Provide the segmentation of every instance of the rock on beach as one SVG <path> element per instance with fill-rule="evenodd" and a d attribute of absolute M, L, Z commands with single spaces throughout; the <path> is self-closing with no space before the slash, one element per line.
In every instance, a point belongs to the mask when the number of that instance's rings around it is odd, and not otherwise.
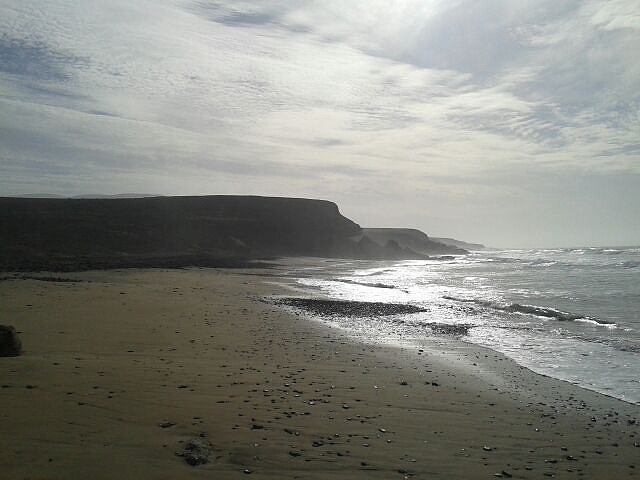
<path fill-rule="evenodd" d="M 0 356 L 8 357 L 15 356 L 19 356 L 22 352 L 22 346 L 18 334 L 13 326 L 9 325 L 0 325 Z"/>

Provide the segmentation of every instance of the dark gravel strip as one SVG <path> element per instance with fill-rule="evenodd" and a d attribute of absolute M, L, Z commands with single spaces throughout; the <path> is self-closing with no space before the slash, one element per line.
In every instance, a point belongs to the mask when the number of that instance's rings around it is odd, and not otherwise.
<path fill-rule="evenodd" d="M 428 310 L 413 305 L 392 303 L 348 301 L 290 297 L 275 299 L 273 303 L 290 306 L 304 310 L 316 315 L 328 316 L 335 315 L 347 317 L 358 317 L 385 316 L 401 314 L 409 314 L 423 312 L 427 312 Z"/>

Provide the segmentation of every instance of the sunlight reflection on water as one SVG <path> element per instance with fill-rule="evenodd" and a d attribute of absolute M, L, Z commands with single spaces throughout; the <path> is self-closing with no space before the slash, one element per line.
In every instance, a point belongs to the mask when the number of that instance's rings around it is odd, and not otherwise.
<path fill-rule="evenodd" d="M 347 318 L 330 320 L 335 324 L 355 332 L 364 339 L 399 341 L 434 335 L 435 325 L 469 326 L 464 340 L 501 352 L 532 370 L 640 404 L 640 334 L 638 313 L 640 296 L 640 268 L 627 268 L 640 260 L 640 250 L 576 250 L 550 249 L 482 253 L 449 261 L 359 262 L 329 262 L 298 277 L 299 285 L 311 292 L 342 300 L 415 304 L 429 310 L 425 313 L 362 319 Z M 602 295 L 602 285 L 606 285 L 606 295 Z M 464 328 L 451 331 L 466 332 Z"/>

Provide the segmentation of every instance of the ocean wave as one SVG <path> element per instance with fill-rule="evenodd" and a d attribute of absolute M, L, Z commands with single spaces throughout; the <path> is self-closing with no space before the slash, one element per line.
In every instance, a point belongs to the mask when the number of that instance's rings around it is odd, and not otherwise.
<path fill-rule="evenodd" d="M 583 317 L 581 318 L 576 318 L 575 321 L 593 324 L 595 325 L 599 325 L 606 326 L 610 328 L 615 328 L 618 326 L 613 322 L 609 322 L 598 319 L 596 319 L 588 317 Z"/>
<path fill-rule="evenodd" d="M 590 253 L 605 255 L 618 255 L 624 252 L 625 251 L 624 249 L 608 248 L 590 248 L 586 250 Z"/>
<path fill-rule="evenodd" d="M 333 281 L 349 284 L 362 286 L 374 288 L 393 289 L 398 289 L 398 287 L 394 285 L 390 284 L 378 283 L 373 283 L 359 282 L 354 280 L 348 279 L 344 279 L 334 278 Z M 405 291 L 407 290 L 402 290 Z"/>
<path fill-rule="evenodd" d="M 354 272 L 355 275 L 362 277 L 366 277 L 382 275 L 395 271 L 395 269 L 386 268 L 384 269 L 378 269 L 372 272 L 366 271 L 368 272 Z"/>
<path fill-rule="evenodd" d="M 552 266 L 560 264 L 560 262 L 552 260 L 544 259 L 536 259 L 536 260 L 529 262 L 528 261 L 528 265 L 533 266 L 542 266 L 540 267 Z"/>
<path fill-rule="evenodd" d="M 502 264 L 519 264 L 525 267 L 543 268 L 547 267 L 570 268 L 635 268 L 640 266 L 640 260 L 630 260 L 607 263 L 571 262 L 563 261 L 550 258 L 538 258 L 534 259 L 507 257 L 484 257 L 486 258 L 480 259 L 478 263 L 484 262 Z"/>
<path fill-rule="evenodd" d="M 618 341 L 616 342 L 610 342 L 611 346 L 616 349 L 620 351 L 636 353 L 640 353 L 640 344 L 634 343 L 627 341 Z"/>
<path fill-rule="evenodd" d="M 490 256 L 492 257 L 487 257 L 480 259 L 480 261 L 484 261 L 492 263 L 522 263 L 526 261 L 520 258 L 510 257 L 498 257 Z"/>
<path fill-rule="evenodd" d="M 538 258 L 534 259 L 526 258 L 504 257 L 486 257 L 481 260 L 488 263 L 509 264 L 520 264 L 524 266 L 540 267 L 557 266 L 585 266 L 584 264 L 565 262 L 549 258 Z"/>
<path fill-rule="evenodd" d="M 636 341 L 625 339 L 606 338 L 584 335 L 574 335 L 572 337 L 585 342 L 600 344 L 605 345 L 619 351 L 635 353 L 640 353 L 640 344 Z"/>
<path fill-rule="evenodd" d="M 566 253 L 583 254 L 587 253 L 591 254 L 612 255 L 618 255 L 624 253 L 640 253 L 640 247 L 585 247 L 581 248 L 567 248 L 560 250 Z"/>
<path fill-rule="evenodd" d="M 546 318 L 554 319 L 560 321 L 583 321 L 595 324 L 609 326 L 615 326 L 614 323 L 580 314 L 566 312 L 548 307 L 543 307 L 518 303 L 502 304 L 486 300 L 461 298 L 450 296 L 443 296 L 444 299 L 459 302 L 468 303 L 472 303 L 483 307 L 505 312 L 533 315 Z"/>
<path fill-rule="evenodd" d="M 639 266 L 640 266 L 640 261 L 624 261 L 626 262 L 621 262 L 616 265 L 618 265 L 624 268 L 635 268 Z"/>

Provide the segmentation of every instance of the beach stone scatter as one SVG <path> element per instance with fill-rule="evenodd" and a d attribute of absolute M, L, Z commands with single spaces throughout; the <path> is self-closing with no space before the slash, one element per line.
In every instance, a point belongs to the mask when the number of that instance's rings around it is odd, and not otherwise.
<path fill-rule="evenodd" d="M 192 466 L 196 466 L 209 463 L 213 452 L 211 444 L 204 438 L 197 437 L 189 439 L 185 442 L 182 450 L 178 451 L 176 455 L 183 457 L 186 463 Z"/>

